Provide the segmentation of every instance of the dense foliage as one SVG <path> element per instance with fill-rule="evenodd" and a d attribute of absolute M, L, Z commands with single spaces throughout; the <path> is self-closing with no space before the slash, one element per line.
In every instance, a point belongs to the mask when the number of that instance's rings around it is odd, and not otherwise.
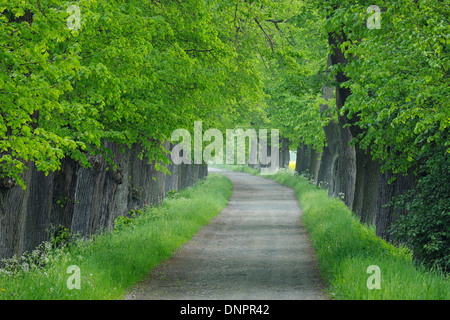
<path fill-rule="evenodd" d="M 320 152 L 326 142 L 319 108 L 322 85 L 331 83 L 325 77 L 328 53 L 337 49 L 327 45 L 327 37 L 334 35 L 346 61 L 332 66 L 332 74 L 344 73 L 347 80 L 333 84 L 349 89 L 350 94 L 339 112 L 360 132 L 354 139 L 382 165 L 382 170 L 400 174 L 412 168 L 421 177 L 418 187 L 402 200 L 410 214 L 400 221 L 399 236 L 414 239 L 413 247 L 420 258 L 448 262 L 448 253 L 441 248 L 448 247 L 450 202 L 445 195 L 450 185 L 448 179 L 436 179 L 443 176 L 450 160 L 449 48 L 450 6 L 447 0 L 332 0 L 328 1 L 224 0 L 155 1 L 151 0 L 81 0 L 74 2 L 59 0 L 0 0 L 0 174 L 3 185 L 17 183 L 25 187 L 22 174 L 30 161 L 43 172 L 59 170 L 61 158 L 70 157 L 89 167 L 90 156 L 101 153 L 113 163 L 103 141 L 124 145 L 139 144 L 143 146 L 143 156 L 156 161 L 158 170 L 168 161 L 163 145 L 175 129 L 183 128 L 193 130 L 194 121 L 201 119 L 203 130 L 215 127 L 221 130 L 237 127 L 278 128 L 282 137 L 291 140 L 291 149 L 302 143 Z M 368 28 L 367 21 L 373 21 L 373 12 L 367 9 L 374 5 L 380 9 L 380 28 Z M 79 15 L 68 8 L 74 5 L 79 9 Z M 417 236 L 419 228 L 427 237 Z"/>
<path fill-rule="evenodd" d="M 327 64 L 327 51 L 326 34 L 323 27 L 325 20 L 314 2 L 307 1 L 302 3 L 290 18 L 275 25 L 274 34 L 278 36 L 275 41 L 274 54 L 268 59 L 263 61 L 263 68 L 265 84 L 264 89 L 267 94 L 265 111 L 266 120 L 263 125 L 279 128 L 283 137 L 289 139 L 291 149 L 295 149 L 301 142 L 311 146 L 320 152 L 325 142 L 325 137 L 322 128 L 322 120 L 320 116 L 320 106 L 323 84 L 326 80 L 325 71 Z"/>
<path fill-rule="evenodd" d="M 392 227 L 394 235 L 399 242 L 406 242 L 413 250 L 415 259 L 430 268 L 438 269 L 448 273 L 450 272 L 450 163 L 443 155 L 443 150 L 433 150 L 422 157 L 425 162 L 421 169 L 421 176 L 416 187 L 405 194 L 395 198 L 390 204 L 400 208 L 406 208 L 409 214 L 400 216 Z"/>
<path fill-rule="evenodd" d="M 355 139 L 361 148 L 369 150 L 374 159 L 380 160 L 383 172 L 388 170 L 396 174 L 403 174 L 412 169 L 419 178 L 417 187 L 395 201 L 398 207 L 406 208 L 408 213 L 397 222 L 395 232 L 398 239 L 407 239 L 408 243 L 414 250 L 415 257 L 421 262 L 448 270 L 450 239 L 449 219 L 450 209 L 448 167 L 450 160 L 449 128 L 450 124 L 449 82 L 450 58 L 449 43 L 450 25 L 449 21 L 450 9 L 448 1 L 430 0 L 345 1 L 329 1 L 324 7 L 327 11 L 326 29 L 338 38 L 338 45 L 346 61 L 333 67 L 333 73 L 343 72 L 348 80 L 339 84 L 351 92 L 340 112 L 358 128 L 359 135 Z M 379 28 L 371 28 L 366 24 L 373 20 L 372 13 L 366 9 L 372 5 L 378 6 L 380 14 Z"/>
<path fill-rule="evenodd" d="M 405 172 L 410 167 L 417 164 L 419 153 L 432 146 L 431 142 L 445 146 L 450 154 L 450 143 L 444 134 L 450 127 L 449 80 L 450 56 L 449 40 L 450 26 L 448 19 L 450 12 L 449 4 L 438 0 L 404 1 L 339 1 L 339 7 L 329 9 L 328 13 L 331 17 L 327 22 L 327 29 L 342 36 L 341 48 L 349 62 L 341 68 L 350 80 L 342 85 L 351 89 L 351 94 L 341 112 L 348 112 L 348 118 L 357 117 L 356 125 L 363 129 L 361 134 L 358 138 L 363 146 L 370 149 L 374 158 L 382 160 L 383 167 L 398 172 Z M 370 16 L 365 9 L 370 5 L 378 5 L 380 9 L 380 29 L 368 29 L 366 22 Z"/>
<path fill-rule="evenodd" d="M 205 7 L 204 1 L 175 2 L 171 1 L 106 1 L 82 0 L 76 3 L 80 10 L 79 21 L 75 21 L 74 13 L 68 9 L 70 2 L 57 0 L 39 1 L 17 1 L 1 0 L 0 5 L 0 49 L 0 87 L 1 103 L 0 126 L 0 168 L 3 177 L 12 178 L 24 186 L 21 176 L 27 162 L 32 161 L 38 169 L 47 172 L 59 169 L 61 158 L 69 156 L 89 166 L 88 155 L 107 152 L 103 146 L 103 140 L 129 145 L 139 142 L 144 148 L 144 153 L 151 159 L 166 162 L 161 143 L 177 128 L 191 128 L 195 119 L 203 119 L 204 127 L 222 124 L 257 105 L 262 93 L 259 77 L 252 61 L 248 59 L 250 43 L 236 43 L 234 37 L 230 37 L 233 27 L 234 6 L 223 1 L 213 1 Z M 247 4 L 243 14 L 254 15 L 255 6 Z M 68 28 L 79 23 L 79 28 Z"/>

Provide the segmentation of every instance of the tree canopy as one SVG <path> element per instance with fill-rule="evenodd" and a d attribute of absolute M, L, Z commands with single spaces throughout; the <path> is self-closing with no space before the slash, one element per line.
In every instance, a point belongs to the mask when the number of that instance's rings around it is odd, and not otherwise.
<path fill-rule="evenodd" d="M 249 43 L 240 44 L 245 47 L 239 50 L 232 35 L 234 24 L 232 17 L 234 7 L 223 1 L 210 1 L 206 7 L 204 1 L 175 2 L 171 1 L 107 1 L 81 0 L 75 4 L 79 9 L 79 28 L 68 28 L 75 18 L 69 9 L 69 1 L 13 1 L 1 0 L 0 5 L 1 50 L 0 81 L 1 108 L 0 121 L 0 168 L 2 175 L 12 178 L 23 185 L 20 175 L 27 161 L 33 161 L 38 169 L 47 172 L 59 169 L 61 159 L 68 155 L 88 166 L 87 154 L 107 153 L 102 144 L 103 140 L 129 145 L 139 142 L 144 148 L 144 155 L 166 162 L 161 142 L 169 138 L 173 129 L 192 126 L 193 120 L 201 119 L 209 126 L 218 126 L 244 113 L 258 103 L 262 93 L 259 76 L 252 62 L 247 59 Z M 250 14 L 252 6 L 248 4 L 243 14 Z"/>
<path fill-rule="evenodd" d="M 348 152 L 342 146 L 347 136 L 340 140 L 341 166 L 350 166 L 339 172 L 348 176 L 358 168 L 359 178 L 378 160 L 383 172 L 392 172 L 392 179 L 413 169 L 418 176 L 438 177 L 445 172 L 450 155 L 449 55 L 450 7 L 448 0 L 289 0 L 193 0 L 183 1 L 161 0 L 78 0 L 0 0 L 0 186 L 7 179 L 24 187 L 23 172 L 32 162 L 39 171 L 47 173 L 60 169 L 62 159 L 69 157 L 88 167 L 92 156 L 101 154 L 114 166 L 112 154 L 105 146 L 105 140 L 124 147 L 137 144 L 143 147 L 141 156 L 155 162 L 156 170 L 163 170 L 169 161 L 164 144 L 175 130 L 182 128 L 194 132 L 194 121 L 202 121 L 202 130 L 243 128 L 278 129 L 282 137 L 289 140 L 293 149 L 301 143 L 320 153 L 327 144 L 324 127 L 333 118 L 336 137 L 350 126 L 352 142 L 359 148 Z M 441 185 L 450 186 L 445 175 L 442 182 L 424 177 L 410 197 L 417 200 L 410 205 L 417 217 L 404 225 L 410 237 L 423 227 L 417 223 L 411 228 L 411 221 L 424 221 L 423 203 L 430 204 L 438 226 L 431 242 L 424 248 L 448 248 L 448 205 L 446 201 L 431 205 L 427 195 L 436 194 L 432 188 L 446 189 Z M 322 99 L 323 87 L 336 87 L 336 104 Z M 343 178 L 340 182 L 353 194 L 356 187 Z M 320 104 L 330 106 L 322 120 Z M 334 61 L 328 70 L 328 56 Z M 356 198 L 363 199 L 361 191 Z"/>
<path fill-rule="evenodd" d="M 340 113 L 354 119 L 354 125 L 361 129 L 358 138 L 361 146 L 370 150 L 374 158 L 382 161 L 384 169 L 391 169 L 394 173 L 406 172 L 408 168 L 418 164 L 420 153 L 433 146 L 446 145 L 446 152 L 450 153 L 449 127 L 450 123 L 449 87 L 449 40 L 450 26 L 449 22 L 450 8 L 447 1 L 433 0 L 404 0 L 400 1 L 336 1 L 327 8 L 330 17 L 327 21 L 327 30 L 341 36 L 340 48 L 349 62 L 335 66 L 334 73 L 341 69 L 349 79 L 341 85 L 350 89 L 351 93 Z M 380 28 L 367 28 L 367 22 L 374 13 L 367 10 L 370 5 L 376 5 L 380 10 Z"/>
<path fill-rule="evenodd" d="M 418 160 L 420 152 L 434 145 L 445 145 L 449 153 L 448 127 L 450 123 L 448 94 L 449 52 L 449 4 L 441 0 L 366 1 L 223 1 L 111 1 L 81 0 L 76 2 L 79 18 L 68 8 L 74 3 L 57 0 L 35 1 L 15 1 L 1 0 L 0 87 L 1 102 L 0 125 L 0 169 L 3 175 L 21 182 L 20 175 L 28 161 L 34 162 L 38 169 L 47 172 L 58 169 L 62 158 L 69 156 L 88 166 L 87 155 L 101 152 L 107 156 L 102 141 L 106 140 L 122 144 L 140 143 L 144 148 L 144 155 L 166 163 L 162 144 L 176 128 L 193 128 L 193 121 L 202 119 L 204 129 L 213 127 L 223 129 L 240 125 L 278 128 L 295 145 L 302 142 L 320 151 L 325 143 L 319 109 L 321 88 L 325 80 L 327 50 L 326 37 L 330 32 L 341 36 L 340 48 L 348 61 L 344 64 L 332 66 L 335 75 L 341 69 L 349 79 L 340 85 L 350 89 L 351 94 L 340 112 L 353 120 L 353 125 L 361 129 L 357 138 L 361 146 L 370 150 L 374 158 L 382 160 L 384 168 L 403 173 Z M 381 28 L 368 28 L 366 21 L 370 19 L 369 4 L 380 7 Z M 77 18 L 77 28 L 70 27 Z"/>

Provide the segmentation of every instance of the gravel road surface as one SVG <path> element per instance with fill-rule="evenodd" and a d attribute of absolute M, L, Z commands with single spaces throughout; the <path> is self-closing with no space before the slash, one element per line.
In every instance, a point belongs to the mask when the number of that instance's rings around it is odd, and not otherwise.
<path fill-rule="evenodd" d="M 293 190 L 269 179 L 236 172 L 220 171 L 233 182 L 233 192 L 228 205 L 220 214 L 204 227 L 187 243 L 176 251 L 172 257 L 152 270 L 148 276 L 140 282 L 127 294 L 126 299 L 151 300 L 199 300 L 322 300 L 327 298 L 323 291 L 323 285 L 318 275 L 317 264 L 313 250 L 307 234 L 300 221 L 301 210 Z M 210 174 L 220 170 L 210 168 Z"/>

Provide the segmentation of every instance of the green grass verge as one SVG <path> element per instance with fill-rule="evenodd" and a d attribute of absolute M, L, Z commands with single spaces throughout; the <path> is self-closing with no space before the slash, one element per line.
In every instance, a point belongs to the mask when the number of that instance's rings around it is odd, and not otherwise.
<path fill-rule="evenodd" d="M 10 268 L 0 271 L 0 299 L 40 300 L 61 299 L 120 299 L 132 285 L 147 275 L 152 268 L 172 255 L 175 249 L 186 242 L 225 207 L 231 194 L 232 183 L 225 176 L 213 174 L 199 184 L 167 199 L 159 206 L 145 208 L 144 213 L 135 218 L 129 225 L 97 236 L 89 240 L 77 240 L 70 244 L 70 250 L 53 250 L 48 243 L 21 260 L 19 264 L 9 261 Z M 66 272 L 71 264 L 79 267 L 81 278 L 80 289 L 68 289 L 67 282 L 73 283 L 73 274 Z M 37 266 L 35 262 L 39 255 L 39 261 L 45 261 L 45 267 Z"/>
<path fill-rule="evenodd" d="M 304 178 L 295 174 L 290 170 L 280 170 L 276 175 L 264 176 L 294 189 L 303 212 L 301 219 L 313 243 L 322 276 L 327 284 L 330 296 L 336 299 L 367 300 L 450 300 L 450 279 L 439 273 L 427 271 L 413 263 L 411 254 L 407 248 L 395 246 L 376 236 L 374 228 L 361 224 L 356 216 L 347 208 L 343 202 L 335 198 L 328 197 L 328 192 L 311 184 Z M 367 268 L 373 265 L 378 266 L 380 273 L 380 289 L 369 289 L 367 283 L 375 284 L 375 273 Z M 257 175 L 259 171 L 243 166 L 220 167 Z"/>

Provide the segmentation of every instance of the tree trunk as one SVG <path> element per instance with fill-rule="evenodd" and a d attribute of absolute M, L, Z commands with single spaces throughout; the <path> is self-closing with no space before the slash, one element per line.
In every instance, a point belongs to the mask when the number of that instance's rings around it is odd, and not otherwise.
<path fill-rule="evenodd" d="M 289 139 L 283 137 L 281 140 L 280 154 L 279 159 L 279 167 L 282 168 L 287 168 L 289 167 L 290 157 L 289 149 L 290 143 Z"/>
<path fill-rule="evenodd" d="M 378 209 L 377 205 L 377 201 L 380 184 L 380 166 L 378 162 L 373 160 L 369 153 L 356 146 L 356 153 L 357 163 L 356 172 L 357 172 L 355 184 L 355 196 L 353 206 L 353 210 L 363 223 L 370 225 L 376 223 L 376 214 Z"/>
<path fill-rule="evenodd" d="M 318 178 L 318 174 L 320 167 L 320 163 L 322 155 L 322 153 L 319 153 L 315 150 L 311 148 L 310 154 L 309 165 L 308 170 L 310 178 L 314 180 L 317 185 Z"/>
<path fill-rule="evenodd" d="M 336 75 L 337 84 L 336 91 L 336 101 L 338 112 L 338 121 L 340 137 L 337 170 L 338 175 L 335 180 L 336 187 L 334 192 L 345 193 L 345 204 L 358 215 L 363 223 L 376 223 L 376 234 L 391 242 L 390 226 L 396 220 L 396 214 L 402 214 L 402 212 L 395 213 L 391 207 L 384 207 L 394 196 L 399 195 L 412 187 L 415 183 L 415 176 L 410 172 L 406 177 L 400 176 L 391 184 L 387 183 L 392 176 L 390 172 L 381 175 L 380 164 L 373 160 L 369 152 L 361 149 L 356 142 L 354 147 L 349 145 L 353 138 L 358 136 L 362 131 L 357 124 L 359 115 L 354 114 L 350 120 L 345 112 L 342 116 L 340 111 L 349 95 L 351 94 L 350 90 L 339 85 L 349 80 L 341 70 Z M 340 44 L 346 41 L 345 35 L 341 36 L 333 33 L 329 33 L 328 41 L 333 50 L 331 57 L 331 65 L 347 64 L 347 60 L 340 48 Z M 327 139 L 332 136 L 326 133 Z"/>
<path fill-rule="evenodd" d="M 311 150 L 306 144 L 302 143 L 301 144 L 297 149 L 296 168 L 297 173 L 309 175 L 309 169 L 311 153 Z"/>
<path fill-rule="evenodd" d="M 29 196 L 27 200 L 26 216 L 24 221 L 23 246 L 25 248 L 33 248 L 37 246 L 41 243 L 50 239 L 50 234 L 49 229 L 51 218 L 52 194 L 54 178 L 54 173 L 50 173 L 47 177 L 44 172 L 38 172 L 33 163 L 30 170 L 31 174 L 30 184 L 28 185 L 29 191 Z"/>
<path fill-rule="evenodd" d="M 111 150 L 117 169 L 107 163 L 101 155 L 89 157 L 92 168 L 84 168 L 71 159 L 63 159 L 60 172 L 52 172 L 47 176 L 43 173 L 37 171 L 34 165 L 30 164 L 22 177 L 28 189 L 23 189 L 10 183 L 0 185 L 0 259 L 9 258 L 15 255 L 19 256 L 25 251 L 30 251 L 44 241 L 50 240 L 50 231 L 52 227 L 57 228 L 61 225 L 69 228 L 71 234 L 77 234 L 88 236 L 94 233 L 112 229 L 116 217 L 127 214 L 131 209 L 141 207 L 146 203 L 159 204 L 168 188 L 180 190 L 193 185 L 207 176 L 207 167 L 203 165 L 189 165 L 171 166 L 175 174 L 171 181 L 171 186 L 166 186 L 167 176 L 162 172 L 156 172 L 154 163 L 149 163 L 148 159 L 139 160 L 141 148 L 135 145 L 130 148 L 121 148 L 114 144 L 105 142 L 105 146 Z"/>
<path fill-rule="evenodd" d="M 351 209 L 353 204 L 355 190 L 356 172 L 356 155 L 355 148 L 349 144 L 352 141 L 353 137 L 350 131 L 349 127 L 345 127 L 348 123 L 346 116 L 342 116 L 338 113 L 338 120 L 340 136 L 338 159 L 337 173 L 339 177 L 335 179 L 336 183 L 335 196 L 338 195 L 343 198 L 346 205 Z M 349 94 L 349 89 L 336 88 L 336 97 L 338 110 L 344 105 L 345 101 Z"/>
<path fill-rule="evenodd" d="M 24 231 L 25 219 L 27 215 L 28 201 L 30 194 L 29 189 L 23 190 L 20 186 L 5 187 L 2 183 L 0 186 L 0 258 L 12 257 L 14 255 L 20 255 L 23 250 Z M 31 165 L 28 163 L 27 168 L 22 175 L 22 179 L 26 185 L 29 185 L 31 180 Z"/>
<path fill-rule="evenodd" d="M 317 179 L 319 184 L 320 184 L 329 191 L 330 196 L 338 196 L 337 185 L 337 174 L 340 139 L 340 133 L 338 123 L 332 118 L 324 128 L 327 145 L 324 147 Z M 330 100 L 334 98 L 335 87 L 325 85 L 324 83 L 322 90 L 323 92 L 322 97 L 327 100 Z M 323 117 L 325 113 L 328 113 L 329 107 L 327 104 L 321 104 L 320 107 L 321 116 Z M 331 55 L 328 56 L 326 73 L 328 77 L 330 73 L 330 68 L 332 64 Z M 329 117 L 333 117 L 332 113 L 327 115 Z"/>
<path fill-rule="evenodd" d="M 397 220 L 399 216 L 406 214 L 406 209 L 395 209 L 391 206 L 384 206 L 391 201 L 392 197 L 403 194 L 408 190 L 414 187 L 417 182 L 417 177 L 413 174 L 414 169 L 409 169 L 406 176 L 400 175 L 397 176 L 395 181 L 389 184 L 389 180 L 393 177 L 392 171 L 388 171 L 380 176 L 380 187 L 377 202 L 376 229 L 376 235 L 381 237 L 388 241 L 393 241 L 391 233 L 391 225 Z"/>

